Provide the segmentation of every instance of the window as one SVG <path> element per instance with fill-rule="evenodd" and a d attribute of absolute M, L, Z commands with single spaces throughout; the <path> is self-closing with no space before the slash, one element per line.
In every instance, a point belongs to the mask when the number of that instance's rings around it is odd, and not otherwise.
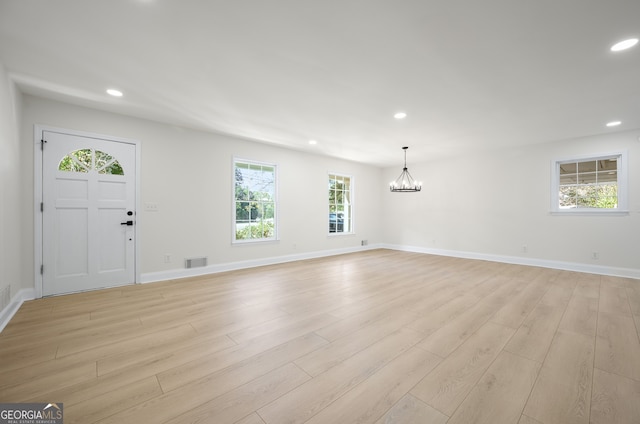
<path fill-rule="evenodd" d="M 607 155 L 555 161 L 552 165 L 553 172 L 552 179 L 552 212 L 582 213 L 587 212 L 626 212 L 626 157 L 621 153 Z"/>
<path fill-rule="evenodd" d="M 87 173 L 92 170 L 96 170 L 99 174 L 120 175 L 124 175 L 123 169 L 117 160 L 107 153 L 98 150 L 90 149 L 82 149 L 71 152 L 60 161 L 58 170 L 68 172 L 76 172 Z"/>
<path fill-rule="evenodd" d="M 276 200 L 276 165 L 242 160 L 234 160 L 234 241 L 264 241 L 277 239 Z"/>
<path fill-rule="evenodd" d="M 345 233 L 352 233 L 353 229 L 353 189 L 352 178 L 348 176 L 333 174 L 329 174 L 329 189 L 328 198 L 329 196 L 328 226 L 330 234 Z"/>

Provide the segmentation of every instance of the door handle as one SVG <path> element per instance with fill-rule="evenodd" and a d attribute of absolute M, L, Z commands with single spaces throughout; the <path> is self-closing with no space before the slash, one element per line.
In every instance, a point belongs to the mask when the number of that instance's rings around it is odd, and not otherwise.
<path fill-rule="evenodd" d="M 122 222 L 121 225 L 133 226 L 133 224 L 134 224 L 132 220 L 128 220 L 130 221 Z"/>

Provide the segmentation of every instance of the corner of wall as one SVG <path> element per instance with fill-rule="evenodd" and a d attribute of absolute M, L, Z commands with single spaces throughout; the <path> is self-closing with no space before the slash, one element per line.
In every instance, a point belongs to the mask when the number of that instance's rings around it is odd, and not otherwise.
<path fill-rule="evenodd" d="M 9 304 L 4 308 L 0 312 L 0 334 L 17 312 L 22 304 L 26 301 L 35 299 L 35 289 L 22 289 L 14 296 Z"/>
<path fill-rule="evenodd" d="M 22 94 L 7 72 L 2 63 L 0 63 L 0 293 L 4 294 L 0 307 L 0 329 L 6 324 L 5 320 L 12 316 L 23 301 L 24 289 L 33 290 L 25 286 L 22 272 L 23 232 L 25 223 L 21 211 L 24 195 L 23 179 L 21 173 L 22 154 L 21 147 L 21 120 Z"/>

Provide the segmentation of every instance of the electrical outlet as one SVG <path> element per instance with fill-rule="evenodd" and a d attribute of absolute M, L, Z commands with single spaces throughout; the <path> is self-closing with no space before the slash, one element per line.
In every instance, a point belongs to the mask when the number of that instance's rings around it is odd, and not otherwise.
<path fill-rule="evenodd" d="M 594 260 L 598 260 L 599 258 L 599 252 L 592 252 L 592 259 Z"/>
<path fill-rule="evenodd" d="M 152 202 L 146 202 L 144 205 L 144 210 L 147 212 L 158 212 L 159 210 L 159 208 L 158 203 Z"/>
<path fill-rule="evenodd" d="M 522 245 L 522 253 L 527 253 L 528 251 L 528 246 L 526 245 Z"/>
<path fill-rule="evenodd" d="M 164 257 L 164 263 L 170 263 L 171 261 L 171 254 L 165 254 Z"/>
<path fill-rule="evenodd" d="M 361 242 L 361 246 L 367 246 L 368 244 L 368 240 L 364 239 L 366 240 L 362 240 Z"/>

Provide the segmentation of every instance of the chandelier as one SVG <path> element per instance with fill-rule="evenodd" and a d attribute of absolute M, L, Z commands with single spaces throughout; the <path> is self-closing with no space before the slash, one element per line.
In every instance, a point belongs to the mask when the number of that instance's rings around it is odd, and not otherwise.
<path fill-rule="evenodd" d="M 409 172 L 406 163 L 406 155 L 408 147 L 401 147 L 404 151 L 404 167 L 402 172 L 398 178 L 394 181 L 390 183 L 390 192 L 417 192 L 421 190 L 422 184 L 413 178 Z"/>

